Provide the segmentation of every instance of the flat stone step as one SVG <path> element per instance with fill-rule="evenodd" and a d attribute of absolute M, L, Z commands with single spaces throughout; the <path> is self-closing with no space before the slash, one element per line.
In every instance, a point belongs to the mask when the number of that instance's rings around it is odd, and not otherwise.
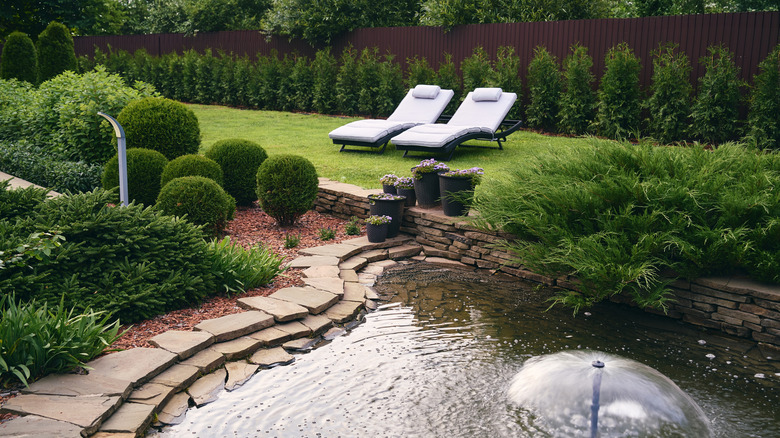
<path fill-rule="evenodd" d="M 367 251 L 360 254 L 360 257 L 364 258 L 370 263 L 387 259 L 388 257 L 388 250 L 384 249 L 374 249 L 376 250 Z"/>
<path fill-rule="evenodd" d="M 172 365 L 179 358 L 176 354 L 157 348 L 133 348 L 133 349 L 112 353 L 89 362 L 85 364 L 90 374 L 99 375 L 131 382 L 134 387 L 138 387 Z"/>
<path fill-rule="evenodd" d="M 316 336 L 321 334 L 330 328 L 333 324 L 331 320 L 327 316 L 321 315 L 310 315 L 300 322 L 312 330 L 312 336 Z"/>
<path fill-rule="evenodd" d="M 298 304 L 308 309 L 311 314 L 319 314 L 339 300 L 337 295 L 322 291 L 309 287 L 289 287 L 278 290 L 269 296 L 273 298 L 291 302 Z"/>
<path fill-rule="evenodd" d="M 197 367 L 202 374 L 209 374 L 223 365 L 226 361 L 225 356 L 217 351 L 207 349 L 200 352 L 186 360 L 180 363 L 180 365 L 188 365 Z"/>
<path fill-rule="evenodd" d="M 345 292 L 342 298 L 342 302 L 347 301 L 363 302 L 366 297 L 366 288 L 362 284 L 356 283 L 346 283 L 344 289 Z"/>
<path fill-rule="evenodd" d="M 239 387 L 249 380 L 259 368 L 259 365 L 241 361 L 237 362 L 228 362 L 225 367 L 227 372 L 227 381 L 224 388 L 228 391 L 231 391 Z"/>
<path fill-rule="evenodd" d="M 219 393 L 224 389 L 226 375 L 226 371 L 223 367 L 213 373 L 202 377 L 195 382 L 186 390 L 197 407 L 200 407 L 217 399 Z"/>
<path fill-rule="evenodd" d="M 300 256 L 293 260 L 292 260 L 288 266 L 291 268 L 307 268 L 317 266 L 338 266 L 340 260 L 338 257 L 328 256 Z"/>
<path fill-rule="evenodd" d="M 327 310 L 324 314 L 336 323 L 342 323 L 354 319 L 356 316 L 364 306 L 363 301 L 359 302 L 351 301 L 341 301 Z"/>
<path fill-rule="evenodd" d="M 320 339 L 304 338 L 293 340 L 287 342 L 283 344 L 283 348 L 288 351 L 307 351 L 312 349 L 321 341 Z"/>
<path fill-rule="evenodd" d="M 302 271 L 303 277 L 311 278 L 330 277 L 339 277 L 339 268 L 336 266 L 313 266 L 315 267 L 310 267 Z"/>
<path fill-rule="evenodd" d="M 22 389 L 22 393 L 45 395 L 78 396 L 118 396 L 125 400 L 132 390 L 132 383 L 128 381 L 95 374 L 82 375 L 78 374 L 51 374 L 33 383 L 28 387 Z"/>
<path fill-rule="evenodd" d="M 175 392 L 173 387 L 157 383 L 150 383 L 145 384 L 131 393 L 128 399 L 129 402 L 144 404 L 153 406 L 155 412 L 160 408 L 160 407 L 168 402 Z"/>
<path fill-rule="evenodd" d="M 286 364 L 290 363 L 294 360 L 294 356 L 290 354 L 282 347 L 277 347 L 273 348 L 260 350 L 250 357 L 249 361 L 254 364 L 267 368 L 275 365 Z"/>
<path fill-rule="evenodd" d="M 415 256 L 421 253 L 422 249 L 421 245 L 402 245 L 397 247 L 391 248 L 388 251 L 389 258 L 394 260 L 399 259 L 411 257 Z"/>
<path fill-rule="evenodd" d="M 237 300 L 239 306 L 246 309 L 262 311 L 273 316 L 276 322 L 285 322 L 303 318 L 309 314 L 308 309 L 297 304 L 273 298 L 257 296 L 258 297 L 251 297 L 241 298 Z"/>
<path fill-rule="evenodd" d="M 340 278 L 346 282 L 357 282 L 358 280 L 358 275 L 356 271 L 352 269 L 342 269 L 339 274 L 339 278 Z"/>
<path fill-rule="evenodd" d="M 149 383 L 155 383 L 165 385 L 173 388 L 175 393 L 191 385 L 202 373 L 200 368 L 192 365 L 187 365 L 179 363 L 172 366 L 152 379 Z"/>
<path fill-rule="evenodd" d="M 159 423 L 170 425 L 178 424 L 182 422 L 189 407 L 190 396 L 185 392 L 181 392 L 174 395 L 168 403 L 163 406 L 157 417 Z"/>
<path fill-rule="evenodd" d="M 273 326 L 249 335 L 249 337 L 259 340 L 261 342 L 260 347 L 271 347 L 279 345 L 288 340 L 292 339 L 292 335 L 285 331 L 281 330 L 275 326 Z"/>
<path fill-rule="evenodd" d="M 360 256 L 355 256 L 346 260 L 338 265 L 340 270 L 349 270 L 358 271 L 365 267 L 368 263 L 368 260 Z"/>
<path fill-rule="evenodd" d="M 311 334 L 312 330 L 308 327 L 303 324 L 299 321 L 295 321 L 287 323 L 275 325 L 276 329 L 286 332 L 290 334 L 290 339 L 295 339 L 307 336 Z"/>
<path fill-rule="evenodd" d="M 245 336 L 240 338 L 216 344 L 209 348 L 222 354 L 223 354 L 228 361 L 243 358 L 251 354 L 259 348 L 263 342 L 249 336 Z"/>
<path fill-rule="evenodd" d="M 98 396 L 76 397 L 48 395 L 22 394 L 5 402 L 0 412 L 12 413 L 24 416 L 29 415 L 35 415 L 55 420 L 71 423 L 81 427 L 88 435 L 95 433 L 102 422 L 115 411 L 122 401 L 120 397 L 106 397 Z"/>
<path fill-rule="evenodd" d="M 327 332 L 323 334 L 323 338 L 327 341 L 333 340 L 334 339 L 344 334 L 346 334 L 347 331 L 343 328 L 339 327 L 331 327 Z"/>
<path fill-rule="evenodd" d="M 187 359 L 196 353 L 206 348 L 215 342 L 215 338 L 212 334 L 202 331 L 179 331 L 171 330 L 153 337 L 148 341 L 153 345 L 171 352 L 176 353 L 181 360 Z"/>
<path fill-rule="evenodd" d="M 211 333 L 215 338 L 215 342 L 222 342 L 234 339 L 266 328 L 274 324 L 274 318 L 266 313 L 257 311 L 248 311 L 240 313 L 233 314 L 209 320 L 203 321 L 194 327 L 195 330 Z"/>
<path fill-rule="evenodd" d="M 33 438 L 81 438 L 82 427 L 67 422 L 54 420 L 34 415 L 29 415 L 22 417 L 17 417 L 0 424 L 0 436 L 4 437 Z"/>
<path fill-rule="evenodd" d="M 123 404 L 112 416 L 101 425 L 100 432 L 117 433 L 129 433 L 138 435 L 144 432 L 150 424 L 154 415 L 154 405 L 127 402 Z"/>
<path fill-rule="evenodd" d="M 348 258 L 362 251 L 361 247 L 343 243 L 334 244 L 315 247 L 303 249 L 299 251 L 299 254 L 310 256 L 321 256 L 334 257 L 343 260 Z"/>
<path fill-rule="evenodd" d="M 305 284 L 316 289 L 332 293 L 341 297 L 344 293 L 344 280 L 334 277 L 321 277 L 319 278 L 302 278 Z"/>

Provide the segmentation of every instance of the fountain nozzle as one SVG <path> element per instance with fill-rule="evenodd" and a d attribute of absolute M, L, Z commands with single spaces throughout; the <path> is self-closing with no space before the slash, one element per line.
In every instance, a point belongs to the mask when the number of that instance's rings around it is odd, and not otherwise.
<path fill-rule="evenodd" d="M 594 360 L 591 365 L 595 368 L 603 368 L 605 365 L 602 361 L 598 360 Z"/>

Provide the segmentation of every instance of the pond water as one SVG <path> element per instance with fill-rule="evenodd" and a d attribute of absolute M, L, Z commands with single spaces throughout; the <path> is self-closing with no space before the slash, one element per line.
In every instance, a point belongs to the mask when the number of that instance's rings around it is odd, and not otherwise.
<path fill-rule="evenodd" d="M 618 305 L 602 304 L 574 317 L 568 309 L 556 308 L 545 312 L 550 291 L 509 277 L 495 276 L 421 263 L 387 271 L 376 287 L 390 302 L 365 318 L 365 322 L 322 347 L 298 356 L 293 364 L 261 371 L 236 391 L 221 394 L 218 400 L 199 409 L 190 409 L 183 423 L 163 429 L 156 437 L 525 437 L 572 436 L 572 432 L 551 431 L 536 415 L 510 402 L 507 393 L 512 380 L 528 358 L 568 350 L 597 350 L 641 362 L 669 377 L 699 405 L 711 423 L 712 437 L 779 437 L 780 429 L 780 364 L 761 357 L 756 348 L 737 338 L 712 334 L 663 318 Z M 574 436 L 590 436 L 585 428 Z"/>

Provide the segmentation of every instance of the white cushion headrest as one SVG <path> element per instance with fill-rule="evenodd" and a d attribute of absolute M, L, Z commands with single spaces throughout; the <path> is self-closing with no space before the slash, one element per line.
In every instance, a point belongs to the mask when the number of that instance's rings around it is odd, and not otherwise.
<path fill-rule="evenodd" d="M 427 85 L 419 84 L 412 90 L 412 94 L 415 98 L 430 99 L 435 99 L 438 95 L 440 91 L 440 87 L 436 85 Z"/>
<path fill-rule="evenodd" d="M 475 101 L 498 101 L 502 94 L 502 88 L 476 88 L 472 94 L 472 99 Z"/>

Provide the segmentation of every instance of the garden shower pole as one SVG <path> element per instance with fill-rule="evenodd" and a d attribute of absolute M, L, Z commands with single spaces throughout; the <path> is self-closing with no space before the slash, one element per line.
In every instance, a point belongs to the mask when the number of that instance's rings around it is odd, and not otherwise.
<path fill-rule="evenodd" d="M 118 160 L 119 180 L 120 202 L 122 206 L 127 206 L 129 202 L 127 172 L 126 147 L 126 142 L 125 133 L 122 127 L 116 119 L 102 112 L 96 113 L 109 121 L 115 132 L 117 138 L 118 148 Z"/>

